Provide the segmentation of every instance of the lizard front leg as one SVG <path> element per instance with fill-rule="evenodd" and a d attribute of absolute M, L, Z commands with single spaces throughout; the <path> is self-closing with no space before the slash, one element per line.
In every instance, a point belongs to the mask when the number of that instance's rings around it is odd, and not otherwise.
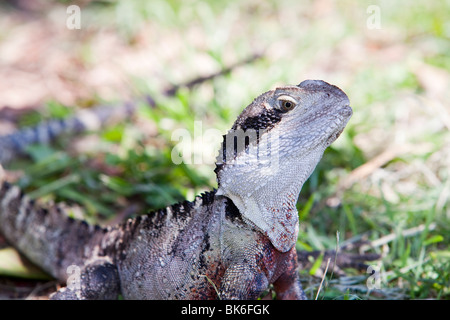
<path fill-rule="evenodd" d="M 116 266 L 108 262 L 102 261 L 96 261 L 87 265 L 78 273 L 74 274 L 68 278 L 68 283 L 67 287 L 63 287 L 51 296 L 50 299 L 55 300 L 110 300 L 117 299 L 120 293 L 120 281 L 118 272 Z"/>
<path fill-rule="evenodd" d="M 294 246 L 287 254 L 286 260 L 286 264 L 283 272 L 274 283 L 274 287 L 276 294 L 276 298 L 280 300 L 308 300 L 303 290 L 299 280 L 297 253 Z"/>
<path fill-rule="evenodd" d="M 262 292 L 269 286 L 269 282 L 266 276 L 263 272 L 258 272 L 257 267 L 256 266 L 242 263 L 243 264 L 237 264 L 230 267 L 226 270 L 219 289 L 219 299 L 246 300 L 257 299 Z"/>

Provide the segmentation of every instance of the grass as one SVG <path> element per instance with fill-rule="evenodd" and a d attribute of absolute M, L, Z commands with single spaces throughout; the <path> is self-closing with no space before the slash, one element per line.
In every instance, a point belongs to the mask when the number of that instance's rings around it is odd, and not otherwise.
<path fill-rule="evenodd" d="M 298 248 L 312 250 L 335 249 L 337 231 L 340 235 L 340 244 L 363 243 L 369 251 L 381 254 L 383 258 L 375 264 L 381 272 L 381 287 L 370 291 L 366 285 L 370 274 L 347 269 L 347 277 L 326 276 L 317 299 L 449 299 L 450 241 L 450 187 L 448 159 L 450 148 L 448 113 L 449 97 L 446 89 L 440 89 L 439 83 L 450 83 L 449 2 L 380 3 L 381 30 L 369 30 L 366 25 L 368 2 L 323 3 L 288 1 L 247 2 L 229 1 L 136 1 L 93 2 L 82 8 L 84 25 L 79 34 L 59 35 L 73 53 L 72 57 L 86 70 L 106 64 L 126 81 L 107 80 L 76 98 L 73 105 L 86 107 L 107 101 L 124 101 L 130 96 L 152 95 L 157 102 L 155 108 L 142 104 L 134 119 L 79 137 L 64 137 L 51 146 L 34 146 L 29 149 L 30 159 L 18 161 L 8 169 L 24 171 L 17 183 L 37 198 L 79 204 L 90 221 L 114 221 L 119 217 L 140 214 L 195 195 L 216 185 L 212 165 L 173 164 L 171 156 L 176 143 L 171 134 L 179 128 L 194 133 L 196 120 L 201 120 L 203 133 L 212 128 L 225 133 L 241 110 L 257 95 L 280 84 L 295 84 L 307 78 L 320 78 L 340 86 L 349 96 L 355 113 L 341 137 L 327 151 L 312 176 L 304 186 L 298 202 L 301 224 Z M 160 93 L 171 83 L 181 83 L 198 75 L 210 73 L 255 53 L 264 51 L 264 58 L 189 90 L 182 87 L 174 97 L 165 97 Z M 75 107 L 50 97 L 44 100 L 44 107 L 21 118 L 18 125 L 27 126 L 49 118 L 68 116 Z M 311 270 L 301 270 L 302 280 L 309 298 L 315 298 L 322 279 L 310 275 Z M 75 89 L 89 87 L 87 70 L 73 80 Z M 55 12 L 66 3 L 60 0 L 45 8 L 46 12 Z M 121 59 L 121 54 L 140 62 L 137 68 Z M 110 47 L 101 39 L 109 39 L 116 44 Z M 46 22 L 46 15 L 41 13 L 40 19 Z M 134 52 L 145 52 L 145 58 L 139 55 Z M 366 171 L 358 171 L 364 164 Z"/>

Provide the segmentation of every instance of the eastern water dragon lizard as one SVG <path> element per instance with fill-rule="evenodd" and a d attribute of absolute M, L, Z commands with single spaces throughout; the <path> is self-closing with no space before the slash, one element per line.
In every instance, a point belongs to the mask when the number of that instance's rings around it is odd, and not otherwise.
<path fill-rule="evenodd" d="M 296 86 L 285 86 L 262 94 L 244 109 L 224 138 L 216 165 L 218 189 L 197 196 L 193 202 L 186 201 L 129 220 L 116 226 L 108 227 L 95 226 L 67 217 L 59 206 L 41 207 L 28 199 L 18 187 L 2 182 L 4 178 L 0 166 L 0 231 L 8 241 L 33 262 L 57 279 L 67 281 L 67 285 L 52 295 L 52 299 L 116 299 L 119 295 L 127 299 L 255 299 L 272 283 L 278 299 L 304 299 L 305 295 L 299 282 L 296 244 L 299 228 L 296 202 L 302 186 L 311 174 L 328 146 L 340 135 L 352 114 L 346 94 L 337 87 L 320 80 L 307 80 Z"/>

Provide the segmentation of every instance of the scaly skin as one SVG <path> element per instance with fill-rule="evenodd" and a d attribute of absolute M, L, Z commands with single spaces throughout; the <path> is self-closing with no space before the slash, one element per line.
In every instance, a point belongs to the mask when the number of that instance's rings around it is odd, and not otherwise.
<path fill-rule="evenodd" d="M 217 162 L 218 189 L 201 195 L 192 202 L 184 202 L 132 219 L 114 227 L 104 228 L 67 218 L 57 206 L 45 210 L 30 202 L 17 187 L 2 182 L 0 190 L 0 231 L 6 239 L 30 259 L 56 278 L 68 282 L 68 286 L 53 294 L 52 299 L 115 299 L 120 294 L 127 299 L 255 299 L 272 283 L 279 299 L 305 299 L 304 294 L 299 282 L 295 246 L 298 234 L 298 217 L 295 204 L 302 186 L 314 169 L 326 148 L 339 136 L 352 114 L 348 99 L 341 90 L 322 81 L 304 81 L 300 85 L 279 88 L 259 96 L 242 112 L 229 132 L 225 136 Z"/>

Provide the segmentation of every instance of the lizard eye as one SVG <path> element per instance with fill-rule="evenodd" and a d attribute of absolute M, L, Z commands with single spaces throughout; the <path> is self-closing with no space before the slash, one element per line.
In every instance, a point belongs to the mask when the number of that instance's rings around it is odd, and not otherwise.
<path fill-rule="evenodd" d="M 296 105 L 297 104 L 292 101 L 288 100 L 281 100 L 280 103 L 281 111 L 283 112 L 287 112 L 295 108 Z"/>

